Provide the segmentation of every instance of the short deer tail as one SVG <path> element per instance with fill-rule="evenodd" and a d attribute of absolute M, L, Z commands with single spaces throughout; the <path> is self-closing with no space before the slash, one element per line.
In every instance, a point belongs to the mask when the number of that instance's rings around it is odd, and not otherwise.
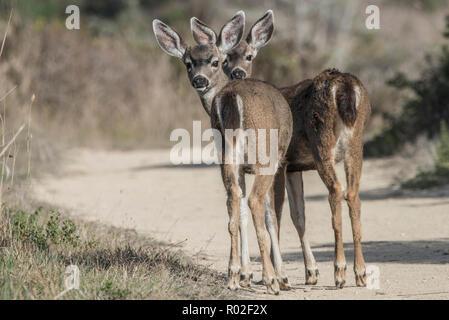
<path fill-rule="evenodd" d="M 360 98 L 360 93 L 359 88 L 354 86 L 350 81 L 345 81 L 335 86 L 334 89 L 334 94 L 336 105 L 337 103 L 338 112 L 343 122 L 347 126 L 352 127 L 356 121 L 357 115 L 357 109 Z"/>
<path fill-rule="evenodd" d="M 243 106 L 242 105 L 242 101 L 239 95 L 232 93 L 228 92 L 223 95 L 220 100 L 218 104 L 222 107 L 217 111 L 221 113 L 220 116 L 222 122 L 222 129 L 226 128 L 227 129 L 242 129 L 243 116 L 242 111 Z"/>

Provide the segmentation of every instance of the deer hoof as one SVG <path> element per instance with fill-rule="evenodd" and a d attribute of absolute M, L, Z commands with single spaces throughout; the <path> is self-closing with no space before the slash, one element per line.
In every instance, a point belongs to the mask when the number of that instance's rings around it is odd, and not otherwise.
<path fill-rule="evenodd" d="M 238 282 L 234 282 L 236 281 L 232 279 L 230 279 L 228 283 L 228 289 L 232 291 L 236 291 L 236 290 L 240 289 L 240 286 Z"/>
<path fill-rule="evenodd" d="M 292 288 L 288 280 L 288 277 L 282 277 L 279 281 L 280 290 L 287 291 L 292 289 Z"/>
<path fill-rule="evenodd" d="M 335 283 L 337 288 L 342 289 L 344 286 L 346 282 L 345 279 L 345 273 L 347 268 L 346 265 L 340 266 L 335 265 L 335 271 L 334 275 L 335 279 Z"/>
<path fill-rule="evenodd" d="M 253 273 L 248 273 L 244 274 L 241 274 L 240 277 L 240 286 L 243 287 L 250 287 L 251 285 L 251 281 L 253 278 Z"/>
<path fill-rule="evenodd" d="M 317 269 L 306 269 L 306 277 L 305 275 L 306 281 L 306 285 L 316 285 L 318 281 L 319 275 L 319 270 Z"/>
<path fill-rule="evenodd" d="M 356 285 L 359 287 L 366 287 L 366 271 L 364 270 L 361 272 L 359 272 L 355 271 L 355 275 Z"/>
<path fill-rule="evenodd" d="M 346 282 L 347 281 L 343 280 L 341 281 L 335 281 L 335 286 L 336 284 L 337 289 L 342 289 L 344 286 Z"/>
<path fill-rule="evenodd" d="M 275 278 L 271 278 L 267 281 L 264 281 L 266 286 L 267 286 L 267 292 L 268 294 L 279 295 L 280 288 L 279 283 Z"/>
<path fill-rule="evenodd" d="M 228 288 L 233 291 L 239 289 L 240 287 L 239 283 L 240 275 L 239 277 L 240 268 L 236 267 L 230 267 L 228 271 Z"/>

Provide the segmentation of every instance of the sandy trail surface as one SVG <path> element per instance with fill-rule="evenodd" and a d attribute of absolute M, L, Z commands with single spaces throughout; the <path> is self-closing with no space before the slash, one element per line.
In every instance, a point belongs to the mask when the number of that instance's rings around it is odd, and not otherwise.
<path fill-rule="evenodd" d="M 327 191 L 316 172 L 312 171 L 304 173 L 307 233 L 320 271 L 320 278 L 317 286 L 305 286 L 304 267 L 301 249 L 297 233 L 291 222 L 287 202 L 284 209 L 281 227 L 281 248 L 286 270 L 294 290 L 281 292 L 279 296 L 267 295 L 263 286 L 255 283 L 250 290 L 239 290 L 243 298 L 256 299 L 449 299 L 449 203 L 448 190 L 437 190 L 426 193 L 405 193 L 393 190 L 389 185 L 401 168 L 392 160 L 371 160 L 364 163 L 361 191 L 362 207 L 363 245 L 366 264 L 380 267 L 380 288 L 376 290 L 354 287 L 352 236 L 347 206 L 343 202 L 343 226 L 345 253 L 348 264 L 346 288 L 337 291 L 333 285 L 333 231 L 331 225 L 331 214 L 327 199 Z M 169 161 L 169 150 L 121 152 L 82 150 L 76 149 L 66 154 L 60 174 L 46 176 L 33 182 L 34 198 L 67 209 L 73 215 L 89 221 L 97 221 L 118 227 L 131 228 L 157 239 L 177 243 L 200 263 L 205 264 L 221 272 L 226 272 L 230 245 L 230 240 L 227 229 L 228 217 L 225 204 L 225 194 L 218 167 L 192 166 L 172 166 Z M 249 227 L 250 254 L 256 283 L 261 279 L 261 266 L 254 228 L 250 220 Z M 339 178 L 344 182 L 343 168 L 339 167 Z M 249 184 L 253 180 L 248 176 Z"/>

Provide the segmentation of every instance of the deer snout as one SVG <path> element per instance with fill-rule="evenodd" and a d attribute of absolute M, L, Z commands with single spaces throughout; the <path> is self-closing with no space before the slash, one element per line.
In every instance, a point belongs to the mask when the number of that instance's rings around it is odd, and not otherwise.
<path fill-rule="evenodd" d="M 196 89 L 206 88 L 209 84 L 209 81 L 206 77 L 202 76 L 195 76 L 192 80 L 192 86 Z"/>
<path fill-rule="evenodd" d="M 234 79 L 242 79 L 246 78 L 246 72 L 241 69 L 237 68 L 236 68 L 232 71 L 231 76 L 231 78 Z"/>

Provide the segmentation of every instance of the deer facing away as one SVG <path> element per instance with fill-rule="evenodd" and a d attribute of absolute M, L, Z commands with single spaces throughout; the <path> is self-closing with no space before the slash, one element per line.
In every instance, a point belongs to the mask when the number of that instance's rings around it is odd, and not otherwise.
<path fill-rule="evenodd" d="M 297 230 L 303 250 L 306 276 L 306 284 L 316 284 L 319 274 L 315 260 L 306 235 L 304 195 L 302 172 L 306 170 L 317 170 L 329 193 L 329 202 L 332 213 L 332 224 L 335 236 L 334 277 L 336 286 L 341 289 L 345 283 L 346 262 L 343 248 L 342 233 L 341 200 L 343 196 L 342 186 L 337 177 L 335 165 L 344 160 L 347 188 L 345 197 L 349 210 L 353 234 L 354 250 L 354 269 L 357 286 L 365 286 L 366 282 L 365 266 L 361 244 L 361 203 L 359 197 L 359 188 L 362 168 L 364 127 L 370 115 L 371 107 L 366 90 L 361 82 L 352 74 L 342 73 L 335 69 L 329 69 L 322 72 L 313 79 L 308 79 L 291 86 L 280 89 L 290 106 L 293 118 L 293 135 L 286 156 L 286 164 L 276 176 L 275 183 L 275 209 L 277 220 L 276 226 L 279 237 L 280 222 L 286 184 L 289 202 L 291 218 Z M 245 79 L 252 74 L 252 63 L 260 48 L 270 40 L 274 29 L 273 13 L 270 9 L 266 14 L 253 25 L 246 39 L 227 53 L 222 69 L 230 79 Z"/>
<path fill-rule="evenodd" d="M 203 106 L 210 117 L 212 127 L 221 133 L 222 156 L 226 155 L 225 146 L 231 146 L 236 153 L 240 152 L 247 153 L 246 149 L 240 150 L 241 136 L 237 135 L 236 139 L 226 139 L 225 129 L 254 129 L 277 130 L 278 134 L 277 147 L 278 165 L 283 168 L 285 155 L 292 135 L 292 117 L 289 105 L 278 89 L 264 82 L 251 79 L 229 81 L 221 66 L 227 53 L 241 41 L 245 18 L 243 11 L 239 11 L 229 22 L 225 24 L 217 37 L 213 30 L 196 18 L 191 18 L 191 26 L 194 38 L 199 45 L 187 46 L 177 32 L 159 20 L 153 20 L 153 29 L 157 40 L 163 51 L 182 60 L 186 67 L 189 80 L 199 96 Z M 276 221 L 274 213 L 274 192 L 273 188 L 274 174 L 260 174 L 263 167 L 260 163 L 251 164 L 229 163 L 222 160 L 221 169 L 222 178 L 227 195 L 227 208 L 229 216 L 229 223 L 228 227 L 231 239 L 231 248 L 228 272 L 228 288 L 237 290 L 241 279 L 243 283 L 249 283 L 249 260 L 242 259 L 242 266 L 239 259 L 238 232 L 246 234 L 247 213 L 240 207 L 245 203 L 246 191 L 244 180 L 245 171 L 256 174 L 251 192 L 248 197 L 248 203 L 254 223 L 263 266 L 263 280 L 269 293 L 277 294 L 280 288 L 289 288 L 289 283 L 282 270 L 282 262 L 275 225 Z M 274 265 L 270 258 L 269 248 L 270 242 Z"/>

